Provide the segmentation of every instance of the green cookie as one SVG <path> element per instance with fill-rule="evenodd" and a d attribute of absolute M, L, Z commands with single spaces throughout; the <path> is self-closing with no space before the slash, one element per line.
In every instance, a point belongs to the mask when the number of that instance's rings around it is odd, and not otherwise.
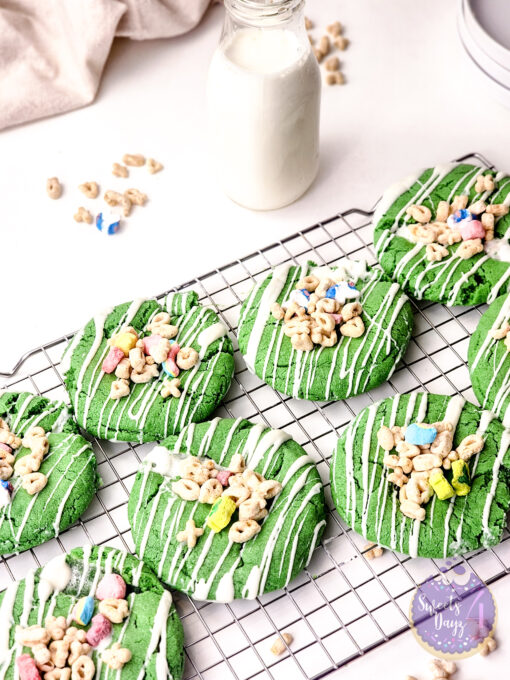
<path fill-rule="evenodd" d="M 321 537 L 325 524 L 325 508 L 322 482 L 313 461 L 299 445 L 283 432 L 266 428 L 241 419 L 216 419 L 208 423 L 187 426 L 178 437 L 170 437 L 152 451 L 143 462 L 137 476 L 129 499 L 128 514 L 137 553 L 150 565 L 164 582 L 199 600 L 212 600 L 228 602 L 236 598 L 252 599 L 261 594 L 284 587 L 307 565 Z M 243 454 L 247 467 L 261 474 L 268 480 L 278 480 L 283 486 L 281 493 L 267 502 L 268 515 L 260 521 L 261 531 L 244 543 L 231 542 L 228 529 L 238 518 L 237 510 L 225 528 L 215 534 L 207 525 L 207 518 L 212 506 L 198 501 L 184 501 L 172 491 L 172 485 L 179 477 L 179 463 L 190 455 L 212 460 L 222 468 L 228 466 L 234 454 Z M 191 519 L 204 531 L 193 548 L 177 540 L 177 534 L 185 529 L 186 522 Z"/>
<path fill-rule="evenodd" d="M 332 494 L 338 512 L 349 525 L 368 540 L 399 552 L 417 556 L 439 558 L 461 554 L 480 548 L 495 545 L 500 541 L 506 522 L 506 514 L 510 506 L 510 432 L 504 428 L 491 412 L 482 410 L 458 396 L 452 397 L 415 392 L 385 399 L 363 410 L 342 434 L 335 449 L 331 470 Z M 478 434 L 484 439 L 483 450 L 469 459 L 468 465 L 471 473 L 471 490 L 466 496 L 454 496 L 448 500 L 439 500 L 435 494 L 422 506 L 425 510 L 425 519 L 421 521 L 410 519 L 400 511 L 399 488 L 387 479 L 392 470 L 382 463 L 386 453 L 378 443 L 377 434 L 381 426 L 403 426 L 412 423 L 435 423 L 448 420 L 454 427 L 453 445 L 454 449 L 469 435 Z M 444 477 L 451 482 L 451 471 L 444 471 Z"/>
<path fill-rule="evenodd" d="M 241 310 L 238 332 L 239 346 L 250 371 L 280 392 L 296 398 L 324 401 L 345 399 L 367 391 L 381 384 L 391 376 L 405 351 L 412 332 L 413 318 L 410 303 L 397 284 L 391 282 L 380 270 L 366 267 L 364 263 L 343 259 L 334 267 L 316 267 L 312 261 L 302 266 L 281 265 L 262 278 L 245 301 Z M 353 300 L 361 304 L 363 311 L 361 316 L 366 332 L 360 337 L 345 337 L 336 329 L 338 340 L 333 346 L 327 347 L 316 344 L 311 351 L 302 351 L 292 348 L 291 339 L 284 333 L 284 322 L 275 319 L 271 313 L 271 307 L 276 301 L 281 305 L 288 302 L 299 281 L 311 273 L 319 278 L 341 276 L 344 282 L 352 281 L 361 294 Z"/>
<path fill-rule="evenodd" d="M 492 410 L 501 420 L 505 427 L 510 427 L 510 353 L 505 343 L 506 334 L 498 339 L 492 338 L 492 333 L 497 331 L 510 321 L 510 296 L 502 295 L 495 300 L 481 318 L 475 331 L 471 337 L 468 352 L 468 362 L 474 392 L 482 407 Z"/>
<path fill-rule="evenodd" d="M 510 214 L 495 220 L 495 240 L 484 242 L 484 251 L 463 260 L 457 253 L 461 243 L 446 247 L 449 255 L 438 261 L 428 261 L 425 245 L 413 242 L 408 228 L 415 222 L 406 212 L 410 205 L 422 205 L 431 210 L 431 222 L 435 220 L 436 211 L 440 201 L 452 202 L 455 196 L 464 194 L 469 196 L 468 206 L 480 199 L 492 204 L 509 203 L 510 177 L 502 173 L 489 172 L 485 167 L 466 164 L 448 164 L 420 171 L 392 187 L 384 194 L 377 207 L 373 218 L 374 232 L 374 243 L 379 261 L 386 273 L 397 281 L 414 298 L 434 301 L 449 305 L 472 305 L 493 300 L 508 289 L 510 274 L 510 252 L 506 235 L 510 225 Z M 495 176 L 496 187 L 493 192 L 475 193 L 476 177 L 481 174 Z"/>
<path fill-rule="evenodd" d="M 154 300 L 137 300 L 119 305 L 113 309 L 92 319 L 73 339 L 65 351 L 61 367 L 78 423 L 89 433 L 108 440 L 146 442 L 158 440 L 180 431 L 187 423 L 205 420 L 222 401 L 230 385 L 234 369 L 232 341 L 226 335 L 226 329 L 213 310 L 199 305 L 196 292 L 181 294 L 170 294 L 160 303 Z M 101 367 L 110 349 L 107 342 L 124 327 L 133 327 L 139 334 L 150 335 L 147 327 L 159 312 L 168 312 L 171 318 L 170 323 L 180 329 L 174 340 L 182 347 L 193 347 L 199 354 L 199 361 L 190 369 L 181 371 L 179 375 L 181 398 L 160 395 L 164 378 L 168 377 L 160 364 L 157 376 L 142 384 L 129 381 L 130 395 L 115 399 L 110 397 L 111 384 L 117 380 L 115 373 L 105 374 Z"/>
<path fill-rule="evenodd" d="M 20 625 L 24 628 L 35 625 L 45 626 L 47 616 L 65 617 L 69 625 L 89 632 L 93 623 L 83 626 L 73 621 L 73 609 L 80 598 L 95 595 L 97 586 L 105 574 L 118 574 L 125 580 L 128 615 L 122 622 L 112 624 L 111 634 L 93 647 L 89 655 L 94 663 L 96 678 L 107 678 L 113 674 L 123 680 L 169 680 L 179 680 L 182 676 L 184 659 L 183 650 L 183 630 L 169 591 L 165 590 L 151 570 L 144 564 L 128 553 L 110 548 L 86 546 L 55 558 L 44 567 L 28 573 L 24 580 L 12 583 L 0 596 L 0 674 L 7 680 L 19 677 L 15 669 L 15 659 L 24 653 L 33 656 L 33 649 L 16 643 L 16 626 Z M 102 653 L 116 643 L 131 652 L 131 659 L 119 670 L 110 669 L 101 658 Z M 98 614 L 99 600 L 94 598 L 94 616 Z"/>
<path fill-rule="evenodd" d="M 74 523 L 83 513 L 90 503 L 99 484 L 94 453 L 91 446 L 79 433 L 76 423 L 63 402 L 52 402 L 45 398 L 28 393 L 5 392 L 0 397 L 0 415 L 12 433 L 21 438 L 33 427 L 40 426 L 46 431 L 49 442 L 49 448 L 38 471 L 47 477 L 47 485 L 32 496 L 22 486 L 22 477 L 16 472 L 7 480 L 14 486 L 11 496 L 4 489 L 0 498 L 0 555 L 26 550 L 49 540 Z M 32 452 L 29 448 L 22 447 L 13 452 L 16 462 Z"/>

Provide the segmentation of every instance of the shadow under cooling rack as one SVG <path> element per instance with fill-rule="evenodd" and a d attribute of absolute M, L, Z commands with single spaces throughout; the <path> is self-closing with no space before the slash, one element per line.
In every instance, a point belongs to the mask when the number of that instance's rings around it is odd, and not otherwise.
<path fill-rule="evenodd" d="M 236 372 L 229 394 L 215 415 L 222 417 L 243 417 L 286 430 L 315 460 L 324 484 L 328 506 L 328 523 L 323 541 L 314 553 L 310 566 L 285 589 L 248 601 L 236 601 L 230 604 L 199 603 L 175 592 L 175 601 L 185 629 L 186 679 L 226 680 L 319 678 L 409 629 L 408 607 L 416 586 L 454 562 L 406 557 L 385 549 L 383 556 L 370 562 L 364 558 L 365 541 L 343 523 L 332 505 L 329 481 L 329 462 L 337 437 L 360 410 L 378 399 L 418 389 L 447 394 L 459 393 L 474 401 L 466 361 L 468 341 L 485 307 L 451 309 L 436 304 L 412 302 L 416 326 L 406 354 L 389 381 L 372 392 L 339 402 L 323 403 L 300 401 L 281 395 L 248 372 L 237 347 L 236 332 L 240 307 L 250 288 L 274 266 L 286 261 L 300 264 L 310 259 L 320 264 L 333 264 L 341 257 L 365 258 L 370 266 L 376 263 L 372 241 L 371 212 L 352 208 L 171 290 L 196 289 L 202 303 L 213 307 L 225 323 L 235 347 Z M 137 468 L 151 446 L 93 440 L 103 483 L 90 507 L 78 523 L 52 541 L 21 554 L 0 559 L 0 589 L 58 553 L 86 543 L 105 544 L 134 551 L 127 518 L 127 501 Z M 27 389 L 51 398 L 67 398 L 59 369 L 60 356 L 70 336 L 65 336 L 28 352 L 11 371 L 0 375 L 8 378 L 4 386 L 17 390 Z M 510 571 L 510 536 L 507 530 L 500 545 L 456 559 L 489 584 Z M 268 650 L 278 632 L 290 632 L 294 639 L 290 649 L 277 658 Z M 477 153 L 457 160 L 474 159 L 487 168 L 493 166 Z"/>

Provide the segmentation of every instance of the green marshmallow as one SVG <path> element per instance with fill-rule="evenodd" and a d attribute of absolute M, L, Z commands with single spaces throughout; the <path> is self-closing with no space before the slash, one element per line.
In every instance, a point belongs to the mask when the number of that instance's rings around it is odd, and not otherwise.
<path fill-rule="evenodd" d="M 452 470 L 453 474 L 452 485 L 458 496 L 466 496 L 471 490 L 471 481 L 469 469 L 467 463 L 463 460 L 452 461 Z"/>

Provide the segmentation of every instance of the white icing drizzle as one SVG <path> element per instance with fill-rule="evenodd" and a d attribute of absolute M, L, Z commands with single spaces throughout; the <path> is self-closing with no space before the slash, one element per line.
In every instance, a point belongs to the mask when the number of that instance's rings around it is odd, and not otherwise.
<path fill-rule="evenodd" d="M 504 301 L 489 330 L 486 334 L 470 366 L 471 372 L 475 371 L 480 363 L 485 364 L 491 363 L 493 369 L 491 377 L 484 387 L 484 395 L 481 401 L 482 408 L 490 406 L 501 419 L 504 427 L 510 428 L 510 367 L 506 350 L 500 351 L 500 356 L 497 360 L 497 353 L 500 349 L 502 341 L 493 338 L 491 332 L 501 327 L 504 322 L 510 320 L 510 294 Z M 497 390 L 493 389 L 495 384 L 499 384 Z"/>
<path fill-rule="evenodd" d="M 143 464 L 148 464 L 152 465 L 152 470 L 157 473 L 165 477 L 177 477 L 179 462 L 184 458 L 185 454 L 179 454 L 171 453 L 166 447 L 157 445 L 151 450 L 146 457 Z"/>
<path fill-rule="evenodd" d="M 487 496 L 482 515 L 482 525 L 484 534 L 484 538 L 489 544 L 493 539 L 493 535 L 489 528 L 489 522 L 490 512 L 495 495 L 499 479 L 499 472 L 501 465 L 510 445 L 510 430 L 505 429 L 502 435 L 499 449 L 493 465 L 491 485 Z"/>
<path fill-rule="evenodd" d="M 248 342 L 245 359 L 248 368 L 253 374 L 254 370 L 256 356 L 267 318 L 269 317 L 271 305 L 277 300 L 285 285 L 290 267 L 290 264 L 284 264 L 277 267 L 273 270 L 271 279 L 265 288 L 259 301 L 255 318 Z"/>
<path fill-rule="evenodd" d="M 267 452 L 268 455 L 268 463 L 270 463 L 274 453 L 283 445 L 283 443 L 291 439 L 291 436 L 284 431 L 275 429 L 276 430 L 268 430 L 261 438 L 258 444 L 252 450 L 248 452 L 248 456 L 246 462 L 248 467 L 254 469 L 259 465 Z M 262 473 L 264 474 L 265 467 Z"/>
<path fill-rule="evenodd" d="M 373 536 L 367 536 L 367 519 L 370 508 L 372 512 L 372 522 L 377 542 L 383 544 L 382 529 L 383 523 L 388 516 L 385 512 L 387 503 L 391 503 L 390 519 L 391 525 L 389 547 L 416 557 L 419 551 L 419 540 L 422 523 L 412 520 L 412 530 L 408 532 L 409 520 L 398 511 L 398 494 L 396 489 L 389 487 L 386 474 L 381 471 L 383 453 L 379 446 L 373 453 L 375 463 L 370 478 L 370 447 L 373 434 L 384 421 L 376 416 L 382 402 L 378 402 L 361 411 L 345 433 L 343 458 L 338 454 L 333 456 L 332 467 L 332 488 L 336 496 L 344 499 L 344 510 L 342 514 L 353 528 L 372 540 Z M 449 503 L 444 520 L 444 538 L 443 555 L 464 550 L 462 539 L 465 499 L 454 497 Z M 510 430 L 504 430 L 493 466 L 491 484 L 486 499 L 482 518 L 485 543 L 490 544 L 495 538 L 490 531 L 490 512 L 496 493 L 500 468 L 510 445 Z M 428 405 L 428 394 L 414 392 L 409 395 L 403 425 L 408 425 L 411 421 L 422 422 L 426 420 Z M 462 396 L 456 394 L 448 400 L 442 420 L 451 422 L 455 431 L 466 402 Z M 492 412 L 485 410 L 480 413 L 477 434 L 484 437 L 489 426 L 495 416 Z M 388 422 L 384 423 L 390 427 L 394 425 L 402 397 L 397 395 L 391 399 L 391 408 Z M 462 508 L 455 531 L 455 543 L 449 543 L 450 523 L 457 503 Z M 436 495 L 430 503 L 428 523 L 432 524 L 436 507 Z M 473 461 L 471 473 L 474 477 L 481 453 Z M 378 487 L 374 488 L 376 470 L 380 470 Z M 357 498 L 361 493 L 360 510 L 357 512 Z M 358 463 L 360 468 L 355 481 L 354 470 Z M 344 478 L 345 489 L 338 484 Z M 354 453 L 355 444 L 360 446 Z M 341 461 L 342 469 L 337 468 Z"/>
<path fill-rule="evenodd" d="M 184 427 L 187 420 L 192 420 L 203 402 L 203 397 L 214 374 L 217 363 L 221 360 L 225 345 L 223 339 L 228 331 L 224 325 L 216 321 L 216 315 L 210 308 L 194 305 L 186 312 L 189 293 L 171 295 L 164 301 L 172 315 L 180 311 L 184 315 L 178 320 L 179 332 L 177 340 L 182 347 L 198 343 L 200 359 L 204 359 L 208 349 L 216 340 L 220 340 L 218 350 L 215 355 L 207 359 L 207 371 L 200 370 L 201 360 L 190 370 L 181 374 L 182 394 L 176 409 L 175 400 L 168 399 L 160 416 L 163 422 L 162 438 Z M 104 399 L 96 425 L 99 435 L 114 441 L 126 439 L 126 430 L 140 433 L 132 435 L 142 441 L 145 423 L 157 404 L 161 380 L 155 379 L 143 385 L 137 385 L 136 397 L 132 396 L 121 400 Z M 104 378 L 102 363 L 110 348 L 104 344 L 104 325 L 111 310 L 94 318 L 94 337 L 87 355 L 79 367 L 73 402 L 78 421 L 86 429 L 90 407 Z M 111 333 L 116 334 L 122 327 L 130 324 L 145 300 L 139 299 L 133 301 Z M 72 350 L 65 353 L 70 361 Z M 158 312 L 156 307 L 152 316 Z"/>
<path fill-rule="evenodd" d="M 0 606 L 0 674 L 3 678 L 10 663 L 12 652 L 9 645 L 9 639 L 14 605 L 18 591 L 19 583 L 13 582 L 5 589 L 4 597 Z"/>
<path fill-rule="evenodd" d="M 76 333 L 64 352 L 60 363 L 59 370 L 62 376 L 65 376 L 70 367 L 72 355 L 77 346 L 82 338 L 84 334 L 85 328 L 82 328 Z"/>
<path fill-rule="evenodd" d="M 202 331 L 198 338 L 198 343 L 201 348 L 199 354 L 200 359 L 203 359 L 207 350 L 212 343 L 226 335 L 227 330 L 223 323 L 217 322 Z"/>
<path fill-rule="evenodd" d="M 456 429 L 458 422 L 466 401 L 461 395 L 454 395 L 449 401 L 444 415 L 443 420 L 451 423 L 453 427 L 453 432 Z"/>
<path fill-rule="evenodd" d="M 367 390 L 375 368 L 393 351 L 395 359 L 391 374 L 405 350 L 405 344 L 393 338 L 393 330 L 407 301 L 398 283 L 391 284 L 376 312 L 369 320 L 367 332 L 358 340 L 341 336 L 332 351 L 323 347 L 316 347 L 310 352 L 300 352 L 292 349 L 288 362 L 284 388 L 276 377 L 283 369 L 278 363 L 285 336 L 282 323 L 268 324 L 261 330 L 262 323 L 267 323 L 271 303 L 280 297 L 285 299 L 295 287 L 297 280 L 306 275 L 308 267 L 292 267 L 285 282 L 278 287 L 278 294 L 268 295 L 265 313 L 259 308 L 257 291 L 267 282 L 267 277 L 252 292 L 244 304 L 238 328 L 242 334 L 245 321 L 248 325 L 249 333 L 245 355 L 248 365 L 254 366 L 256 358 L 259 362 L 258 374 L 267 383 L 297 398 L 313 398 L 317 391 L 325 391 L 325 399 L 335 398 L 339 380 L 346 384 L 341 387 L 347 390 L 347 397 Z M 383 275 L 380 270 L 367 271 L 365 261 L 358 262 L 344 258 L 333 267 L 318 267 L 310 269 L 310 275 L 342 280 L 355 279 L 359 287 L 362 282 L 360 302 L 369 297 Z M 253 343 L 254 324 L 258 324 L 258 333 L 266 333 L 269 341 L 264 350 L 263 363 L 257 353 L 261 342 Z M 331 367 L 324 387 L 322 375 L 316 371 L 323 351 L 329 353 L 328 362 Z M 351 347 L 354 341 L 356 349 L 354 356 Z"/>
<path fill-rule="evenodd" d="M 225 573 L 221 578 L 218 584 L 216 591 L 215 600 L 222 603 L 227 603 L 232 601 L 235 596 L 235 589 L 233 579 L 233 575 L 239 564 L 241 558 L 239 557 L 234 563 L 230 570 Z"/>
<path fill-rule="evenodd" d="M 39 576 L 38 593 L 38 597 L 42 605 L 55 593 L 62 592 L 67 586 L 71 578 L 71 569 L 66 560 L 66 556 L 63 554 L 57 556 L 48 562 L 43 568 Z"/>
<path fill-rule="evenodd" d="M 456 271 L 465 262 L 454 253 L 439 262 L 429 262 L 426 258 L 425 247 L 418 243 L 411 248 L 399 261 L 395 269 L 394 275 L 399 281 L 406 271 L 402 285 L 406 286 L 415 272 L 421 270 L 413 286 L 414 297 L 422 299 L 427 289 L 445 275 L 439 295 L 443 300 L 446 295 L 446 290 Z M 405 212 L 412 203 L 423 203 L 427 205 L 430 195 L 444 177 L 455 168 L 455 164 L 434 167 L 431 174 L 424 184 L 419 184 L 418 190 L 400 210 L 391 225 L 382 231 L 376 244 L 376 250 L 380 259 L 394 237 L 402 237 L 411 242 L 414 241 L 407 228 L 408 217 Z M 509 230 L 502 239 L 497 239 L 487 244 L 486 255 L 477 258 L 470 269 L 459 276 L 447 294 L 446 305 L 455 305 L 463 287 L 475 273 L 482 266 L 492 257 L 503 260 L 510 259 L 508 244 Z M 389 189 L 383 196 L 374 214 L 373 223 L 376 228 L 386 213 L 396 201 L 416 183 L 424 170 L 416 176 L 414 175 Z M 484 167 L 475 166 L 462 175 L 452 188 L 446 200 L 451 201 L 459 192 L 462 184 L 462 194 L 468 194 L 475 182 L 478 174 L 485 171 Z M 489 303 L 495 298 L 510 276 L 510 266 L 492 287 L 488 297 Z M 500 184 L 498 192 L 505 190 L 510 181 L 507 177 L 507 181 Z M 436 273 L 427 283 L 424 278 L 432 271 Z M 502 202 L 510 205 L 510 191 Z M 480 198 L 488 198 L 484 193 Z M 416 258 L 414 265 L 410 263 Z"/>
<path fill-rule="evenodd" d="M 167 624 L 172 604 L 171 594 L 163 589 L 154 617 L 151 634 L 144 660 L 136 680 L 142 680 L 154 655 L 157 680 L 166 680 L 171 677 L 167 660 Z M 60 555 L 47 563 L 40 573 L 37 594 L 40 600 L 38 622 L 42 621 L 46 603 L 51 599 L 46 615 L 50 615 L 54 611 L 55 597 L 67 587 L 71 579 L 71 570 L 65 559 L 65 555 Z M 10 648 L 9 643 L 10 632 L 14 624 L 13 615 L 15 602 L 20 591 L 21 582 L 12 582 L 6 590 L 0 608 L 0 678 L 4 678 L 7 670 L 15 657 L 21 655 L 22 647 L 16 643 Z M 111 573 L 115 562 L 115 568 L 121 571 L 127 556 L 125 552 L 112 550 L 108 553 L 103 569 L 101 565 L 105 550 L 102 546 L 98 549 L 97 558 L 92 566 L 94 576 L 89 593 L 93 596 L 99 579 L 103 573 Z M 22 626 L 28 625 L 34 602 L 35 571 L 29 570 L 24 581 L 21 612 L 17 623 Z M 86 577 L 90 572 L 91 546 L 85 546 L 83 552 L 83 570 L 76 596 L 71 596 L 66 618 L 69 623 L 72 618 L 72 612 L 77 599 L 82 595 Z M 102 664 L 100 657 L 101 651 L 109 645 L 112 639 L 110 635 L 96 650 L 96 670 L 95 677 L 100 677 Z M 116 636 L 115 640 L 122 643 L 130 620 L 128 616 Z M 132 577 L 134 587 L 138 586 L 143 563 L 140 562 Z M 132 609 L 135 593 L 131 593 L 128 597 L 129 610 Z M 20 677 L 15 667 L 14 678 Z M 120 678 L 120 670 L 115 675 Z"/>
<path fill-rule="evenodd" d="M 352 279 L 356 280 L 360 279 L 365 280 L 368 275 L 366 260 L 362 259 L 358 261 L 347 258 L 342 258 L 332 267 L 326 265 L 313 268 L 310 272 L 310 274 L 320 279 L 325 278 L 329 278 L 338 283 Z"/>
<path fill-rule="evenodd" d="M 194 517 L 199 504 L 184 501 L 171 492 L 170 477 L 176 470 L 175 461 L 182 459 L 182 447 L 198 446 L 201 455 L 206 456 L 215 445 L 214 436 L 222 420 L 210 423 L 198 442 L 194 437 L 195 426 L 189 426 L 177 438 L 172 451 L 156 446 L 144 460 L 135 486 L 136 506 L 130 517 L 138 552 L 142 557 L 152 535 L 156 532 L 162 544 L 161 555 L 155 569 L 160 577 L 168 583 L 184 583 L 183 588 L 192 592 L 195 599 L 206 600 L 213 594 L 216 601 L 229 602 L 235 597 L 234 575 L 247 549 L 250 554 L 248 563 L 252 562 L 250 541 L 242 546 L 229 542 L 222 547 L 222 552 L 212 564 L 207 560 L 216 535 L 203 523 L 204 533 L 192 550 L 184 544 L 175 544 L 175 535 L 187 520 Z M 255 597 L 263 591 L 276 545 L 280 546 L 278 559 L 287 565 L 285 575 L 293 573 L 299 541 L 303 538 L 304 525 L 310 526 L 307 515 L 312 510 L 311 501 L 321 493 L 322 483 L 316 483 L 311 473 L 315 468 L 311 458 L 305 454 L 296 458 L 285 469 L 282 481 L 283 491 L 273 499 L 272 512 L 277 519 L 268 530 L 259 534 L 255 539 L 262 548 L 258 569 L 247 576 L 237 585 L 247 597 Z M 278 451 L 290 437 L 283 431 L 267 429 L 264 425 L 256 424 L 247 429 L 245 420 L 237 419 L 221 430 L 222 451 L 215 451 L 214 459 L 223 461 L 227 453 L 232 454 L 232 441 L 237 432 L 242 435 L 235 451 L 244 454 L 248 467 L 254 469 L 268 469 L 277 459 Z M 165 479 L 151 500 L 146 495 L 149 476 L 153 471 L 163 475 Z M 314 527 L 313 542 L 317 541 L 322 525 L 318 528 Z M 289 531 L 282 535 L 284 521 L 290 525 Z M 190 574 L 183 571 L 191 558 Z"/>

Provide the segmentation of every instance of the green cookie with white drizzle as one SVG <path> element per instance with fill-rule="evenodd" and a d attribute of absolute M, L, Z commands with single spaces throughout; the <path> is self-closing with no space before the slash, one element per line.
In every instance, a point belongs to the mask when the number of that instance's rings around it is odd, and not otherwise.
<path fill-rule="evenodd" d="M 42 568 L 29 571 L 23 580 L 11 583 L 0 596 L 0 675 L 5 680 L 30 677 L 48 680 L 89 680 L 114 676 L 125 680 L 180 680 L 183 670 L 183 630 L 169 591 L 165 590 L 154 574 L 145 564 L 126 552 L 111 548 L 87 546 L 55 557 Z"/>
<path fill-rule="evenodd" d="M 196 599 L 228 602 L 236 598 L 252 599 L 264 593 L 284 587 L 308 564 L 324 530 L 325 514 L 323 486 L 315 464 L 303 449 L 285 433 L 243 420 L 217 419 L 210 422 L 190 425 L 177 437 L 171 437 L 152 450 L 142 463 L 130 494 L 128 514 L 137 553 L 149 564 L 163 581 Z"/>
<path fill-rule="evenodd" d="M 504 295 L 495 300 L 481 318 L 470 340 L 468 351 L 468 363 L 474 392 L 482 407 L 492 410 L 502 422 L 505 427 L 510 427 L 510 296 Z"/>
<path fill-rule="evenodd" d="M 365 392 L 381 384 L 390 377 L 405 351 L 412 332 L 413 318 L 410 303 L 398 284 L 390 281 L 381 270 L 367 267 L 365 263 L 342 259 L 333 267 L 318 267 L 312 262 L 300 266 L 280 265 L 261 279 L 246 299 L 241 310 L 238 332 L 239 346 L 249 370 L 280 392 L 296 398 L 320 400 L 339 400 Z"/>
<path fill-rule="evenodd" d="M 93 318 L 73 339 L 66 349 L 60 366 L 78 423 L 89 433 L 108 440 L 146 442 L 159 440 L 178 432 L 188 423 L 205 420 L 221 402 L 229 388 L 234 369 L 233 348 L 225 327 L 212 309 L 199 305 L 196 292 L 170 294 L 161 301 L 140 299 L 119 305 Z"/>
<path fill-rule="evenodd" d="M 65 404 L 28 393 L 4 392 L 0 398 L 0 555 L 27 550 L 53 538 L 70 526 L 81 516 L 90 503 L 99 484 L 95 455 L 90 444 L 79 433 L 77 425 Z"/>
<path fill-rule="evenodd" d="M 400 283 L 404 290 L 417 299 L 425 299 L 449 305 L 471 305 L 493 300 L 508 289 L 510 277 L 510 217 L 507 212 L 510 201 L 510 177 L 501 172 L 488 171 L 485 167 L 462 163 L 457 163 L 421 170 L 387 190 L 379 202 L 373 217 L 375 247 L 379 261 L 386 273 Z"/>
<path fill-rule="evenodd" d="M 332 495 L 338 511 L 347 524 L 370 541 L 411 556 L 442 558 L 497 544 L 501 539 L 510 505 L 510 434 L 490 411 L 480 409 L 462 398 L 414 392 L 406 395 L 398 395 L 373 404 L 361 412 L 342 434 L 333 455 L 331 470 Z"/>

